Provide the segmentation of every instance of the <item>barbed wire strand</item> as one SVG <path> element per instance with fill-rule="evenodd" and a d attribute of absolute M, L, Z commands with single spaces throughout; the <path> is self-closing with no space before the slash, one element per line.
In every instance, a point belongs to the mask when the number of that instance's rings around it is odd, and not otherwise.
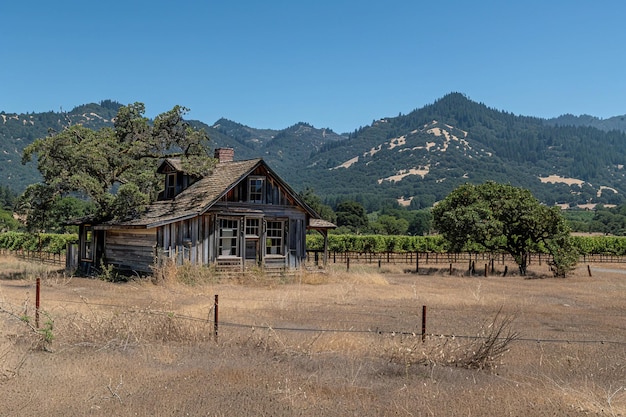
<path fill-rule="evenodd" d="M 417 332 L 373 329 L 344 329 L 304 328 L 296 327 L 278 326 L 236 323 L 224 321 L 217 323 L 222 327 L 228 327 L 243 328 L 253 330 L 259 329 L 279 331 L 317 333 L 358 333 L 362 334 L 402 336 L 422 337 L 422 332 Z M 55 300 L 57 302 L 79 303 L 89 305 L 122 308 L 126 308 L 128 312 L 134 313 L 165 316 L 173 318 L 210 324 L 214 324 L 213 320 L 165 311 L 146 309 L 134 309 L 127 306 L 102 303 L 90 303 L 85 301 Z M 516 337 L 513 341 L 523 342 L 544 343 L 579 344 L 620 345 L 626 345 L 626 342 L 610 340 L 599 340 L 595 339 L 591 340 L 569 339 L 539 338 Z M 473 340 L 477 340 L 488 339 L 488 337 L 476 335 L 472 336 L 468 335 L 442 334 L 427 333 L 423 336 L 430 338 L 462 339 Z M 8 303 L 0 303 L 0 312 L 2 304 L 6 304 L 11 305 Z M 495 340 L 502 340 L 506 338 L 498 338 Z M 16 308 L 24 306 L 11 306 Z"/>

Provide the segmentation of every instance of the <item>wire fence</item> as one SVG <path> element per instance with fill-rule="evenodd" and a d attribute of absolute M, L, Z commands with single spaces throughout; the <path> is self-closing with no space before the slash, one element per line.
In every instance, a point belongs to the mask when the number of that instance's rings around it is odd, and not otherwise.
<path fill-rule="evenodd" d="M 454 264 L 466 262 L 469 266 L 472 262 L 478 264 L 487 263 L 491 265 L 498 264 L 503 265 L 516 262 L 511 255 L 499 253 L 471 253 L 463 252 L 459 253 L 419 252 L 337 252 L 333 251 L 328 253 L 327 263 L 344 265 L 355 264 L 392 264 L 413 266 L 417 268 L 421 265 L 431 265 Z M 0 255 L 14 256 L 22 260 L 56 266 L 73 268 L 77 266 L 77 262 L 73 259 L 76 255 L 76 248 L 65 253 L 54 253 L 42 251 L 0 249 Z M 579 259 L 579 263 L 626 263 L 626 256 L 606 254 L 582 254 Z M 551 259 L 551 255 L 537 253 L 528 255 L 528 266 L 547 264 Z M 310 264 L 321 265 L 323 257 L 323 251 L 312 250 L 307 252 L 306 261 Z"/>
<path fill-rule="evenodd" d="M 328 253 L 328 262 L 335 264 L 357 263 L 362 264 L 404 264 L 409 265 L 432 264 L 440 264 L 480 262 L 488 263 L 492 262 L 500 264 L 515 263 L 514 258 L 509 254 L 484 252 L 476 253 L 462 252 L 458 253 L 448 252 L 337 252 L 333 251 Z M 626 256 L 606 254 L 584 254 L 579 257 L 579 263 L 626 263 Z M 528 265 L 541 265 L 551 261 L 552 257 L 548 254 L 532 253 L 528 255 Z M 320 263 L 323 258 L 323 251 L 307 251 L 307 262 Z"/>
<path fill-rule="evenodd" d="M 202 322 L 215 327 L 216 335 L 218 327 L 227 327 L 251 329 L 271 329 L 275 331 L 312 333 L 360 333 L 376 335 L 390 334 L 416 336 L 428 338 L 481 339 L 480 335 L 471 335 L 447 331 L 431 331 L 445 321 L 445 318 L 433 321 L 424 317 L 424 311 L 420 317 L 419 306 L 405 306 L 406 311 L 412 308 L 414 313 L 398 321 L 398 311 L 389 310 L 389 306 L 370 305 L 368 310 L 361 310 L 350 304 L 342 305 L 333 302 L 332 308 L 341 308 L 341 320 L 333 322 L 341 326 L 316 325 L 314 321 L 308 320 L 305 326 L 277 321 L 273 325 L 271 316 L 261 323 L 258 314 L 263 312 L 263 307 L 255 308 L 255 317 L 249 321 L 229 319 L 229 314 L 225 314 L 226 320 L 218 320 L 218 302 L 214 303 L 207 317 L 196 317 L 164 311 L 144 311 L 120 304 L 106 304 L 90 303 L 82 300 L 47 300 L 51 302 L 65 304 L 77 303 L 93 306 L 122 309 L 131 314 L 162 314 L 172 318 Z M 332 252 L 329 257 L 329 262 L 338 263 L 366 263 L 433 264 L 484 262 L 492 262 L 505 263 L 513 261 L 510 255 L 481 253 L 436 253 L 418 252 L 396 253 L 392 252 L 376 253 Z M 618 341 L 607 338 L 581 339 L 575 338 L 519 337 L 517 341 L 539 343 L 565 343 L 626 345 L 626 342 Z M 65 265 L 65 255 L 29 251 L 9 251 L 2 249 L 0 254 L 11 254 L 27 260 L 58 265 Z M 228 299 L 222 302 L 222 312 L 231 312 L 241 308 L 236 304 L 265 303 L 276 303 L 276 300 L 246 300 Z M 602 255 L 588 255 L 583 259 L 587 262 L 625 262 L 625 257 Z M 311 302 L 309 316 L 314 317 L 325 317 L 330 306 Z M 532 254 L 528 262 L 540 264 L 547 262 L 548 258 L 545 254 Z M 0 313 L 4 308 L 4 302 L 0 299 Z M 308 302 L 297 301 L 300 307 Z M 418 328 L 421 319 L 423 326 Z M 209 317 L 211 313 L 215 314 L 213 318 Z M 308 256 L 316 256 L 313 252 Z M 266 310 L 276 310 L 272 307 Z"/>
<path fill-rule="evenodd" d="M 342 305 L 337 303 L 327 304 L 311 302 L 307 310 L 310 317 L 324 317 L 328 312 L 327 307 L 344 307 L 350 310 L 341 312 L 343 319 L 333 322 L 342 326 L 316 326 L 313 320 L 308 320 L 306 325 L 277 323 L 276 325 L 270 324 L 260 316 L 264 308 L 255 307 L 253 315 L 257 318 L 251 322 L 218 319 L 218 311 L 227 316 L 230 310 L 238 310 L 243 308 L 229 305 L 238 303 L 257 304 L 266 302 L 274 304 L 277 300 L 249 299 L 220 299 L 220 303 L 216 294 L 214 303 L 207 309 L 207 314 L 201 317 L 169 311 L 118 304 L 90 302 L 86 300 L 49 299 L 41 304 L 52 303 L 59 305 L 82 304 L 92 311 L 98 307 L 113 311 L 121 310 L 125 319 L 132 315 L 142 315 L 165 316 L 174 320 L 192 321 L 202 323 L 212 329 L 215 340 L 224 333 L 223 328 L 246 329 L 250 331 L 266 330 L 278 332 L 299 333 L 365 334 L 375 336 L 408 336 L 423 339 L 448 339 L 487 340 L 488 336 L 465 334 L 454 332 L 437 332 L 431 330 L 432 321 L 426 317 L 426 312 L 432 315 L 433 309 L 426 310 L 426 306 L 413 306 L 414 313 L 405 318 L 404 322 L 412 321 L 415 325 L 413 330 L 391 321 L 400 321 L 398 311 L 390 311 L 386 314 L 371 311 L 377 307 L 381 308 L 386 306 L 370 305 L 371 310 L 360 310 L 350 303 Z M 518 336 L 513 341 L 531 343 L 615 345 L 626 346 L 626 341 L 616 340 L 609 338 L 576 338 L 528 337 Z M 25 305 L 13 305 L 0 299 L 0 312 L 25 311 Z M 445 317 L 451 312 L 444 310 L 438 312 L 438 323 L 446 322 Z M 386 322 L 384 327 L 374 322 Z M 298 300 L 297 305 L 308 304 Z M 275 311 L 275 308 L 267 307 L 268 311 Z M 364 320 L 354 319 L 356 315 Z"/>
<path fill-rule="evenodd" d="M 34 262 L 51 265 L 57 265 L 65 268 L 66 262 L 66 253 L 56 253 L 41 251 L 18 250 L 0 249 L 0 255 L 4 255 L 13 256 L 17 258 L 30 262 Z"/>

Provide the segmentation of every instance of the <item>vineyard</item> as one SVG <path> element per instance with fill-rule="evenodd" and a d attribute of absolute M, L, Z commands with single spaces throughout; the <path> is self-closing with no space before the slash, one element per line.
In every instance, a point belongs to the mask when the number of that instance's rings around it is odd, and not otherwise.
<path fill-rule="evenodd" d="M 19 252 L 23 251 L 30 252 L 41 252 L 53 254 L 60 254 L 65 253 L 68 244 L 73 244 L 78 242 L 78 236 L 75 234 L 54 234 L 48 233 L 34 234 L 15 232 L 0 233 L 0 249 Z"/>
<path fill-rule="evenodd" d="M 447 242 L 440 235 L 423 236 L 352 235 L 338 235 L 330 234 L 328 238 L 328 252 L 336 254 L 356 253 L 361 254 L 377 254 L 379 258 L 383 253 L 385 257 L 406 257 L 413 253 L 428 254 L 445 254 L 449 252 Z M 48 233 L 34 234 L 15 232 L 0 233 L 0 249 L 12 251 L 41 252 L 59 255 L 65 253 L 68 244 L 78 244 L 78 236 L 74 234 L 52 234 Z M 602 256 L 608 259 L 626 256 L 626 237 L 618 236 L 572 236 L 573 242 L 581 257 L 602 260 Z M 323 236 L 316 234 L 307 235 L 307 250 L 313 253 L 323 251 Z M 465 252 L 476 254 L 486 253 L 484 249 L 479 246 L 465 247 Z M 537 254 L 546 253 L 540 245 L 535 249 Z"/>
<path fill-rule="evenodd" d="M 427 253 L 448 253 L 447 242 L 440 235 L 424 236 L 393 236 L 371 235 L 330 235 L 328 237 L 328 248 L 329 252 L 343 253 L 347 252 L 366 253 L 408 253 L 412 252 Z M 581 256 L 598 255 L 616 256 L 620 257 L 626 255 L 626 237 L 616 236 L 572 236 L 574 245 Z M 307 240 L 307 250 L 312 251 L 323 251 L 323 237 L 318 235 L 308 235 Z M 464 248 L 467 253 L 485 253 L 484 248 L 477 246 Z M 536 253 L 547 253 L 539 244 L 536 249 Z"/>

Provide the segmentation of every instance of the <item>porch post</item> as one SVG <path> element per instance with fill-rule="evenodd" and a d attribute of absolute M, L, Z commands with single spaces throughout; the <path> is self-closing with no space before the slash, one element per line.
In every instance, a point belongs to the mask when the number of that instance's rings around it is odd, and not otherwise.
<path fill-rule="evenodd" d="M 328 254 L 328 232 L 327 230 L 323 230 L 322 235 L 323 233 L 324 241 L 324 247 L 323 262 L 323 266 L 326 267 L 327 266 Z"/>

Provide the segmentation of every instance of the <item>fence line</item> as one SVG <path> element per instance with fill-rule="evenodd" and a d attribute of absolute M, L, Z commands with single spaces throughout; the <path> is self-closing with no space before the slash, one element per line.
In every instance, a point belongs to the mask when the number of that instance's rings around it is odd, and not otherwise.
<path fill-rule="evenodd" d="M 18 250 L 0 249 L 0 254 L 14 256 L 21 259 L 31 262 L 37 262 L 45 264 L 65 266 L 66 262 L 66 255 L 62 253 L 55 253 L 43 251 L 31 251 L 22 249 Z"/>
<path fill-rule="evenodd" d="M 125 308 L 127 313 L 166 316 L 170 318 L 204 323 L 208 326 L 212 326 L 215 338 L 217 342 L 218 326 L 256 330 L 262 329 L 264 330 L 307 333 L 334 333 L 353 334 L 388 335 L 409 336 L 423 338 L 434 338 L 480 340 L 488 339 L 487 336 L 430 333 L 426 332 L 425 311 L 425 305 L 422 310 L 422 331 L 355 329 L 351 326 L 347 329 L 286 326 L 273 326 L 266 324 L 251 324 L 222 321 L 218 323 L 217 308 L 217 294 L 214 303 L 205 317 L 198 317 L 164 311 L 149 309 L 144 309 L 120 304 L 92 303 L 82 299 L 78 301 L 70 300 L 47 300 L 62 303 L 75 303 L 90 306 Z M 626 345 L 626 341 L 604 340 L 572 339 L 518 337 L 513 341 L 536 343 L 588 344 Z M 5 312 L 9 313 L 14 310 L 23 309 L 23 305 L 18 306 L 0 301 L 0 313 Z M 212 311 L 214 315 L 213 320 L 206 318 L 211 316 Z M 11 306 L 9 310 L 4 307 L 6 305 Z M 223 310 L 223 298 L 220 303 Z M 501 340 L 506 338 L 496 338 Z"/>
<path fill-rule="evenodd" d="M 445 264 L 467 262 L 494 262 L 501 264 L 516 262 L 510 254 L 482 252 L 484 253 L 475 253 L 463 252 L 459 253 L 439 252 L 341 252 L 333 251 L 328 253 L 328 263 L 334 263 L 345 264 L 349 262 L 368 264 L 382 263 L 415 265 L 416 263 L 433 264 Z M 626 263 L 626 256 L 622 255 L 600 254 L 584 254 L 579 257 L 579 263 Z M 546 263 L 552 259 L 551 254 L 531 253 L 527 256 L 529 265 Z M 307 262 L 313 262 L 317 263 L 323 258 L 323 251 L 311 250 L 307 252 Z"/>
<path fill-rule="evenodd" d="M 413 265 L 424 264 L 444 264 L 469 262 L 491 262 L 502 264 L 514 262 L 513 257 L 509 254 L 478 253 L 418 252 L 338 252 L 334 251 L 328 253 L 328 263 L 346 264 L 349 262 L 361 264 L 375 264 L 380 263 Z M 0 255 L 11 255 L 29 261 L 53 265 L 66 266 L 68 258 L 67 254 L 59 254 L 43 251 L 13 250 L 0 248 Z M 626 256 L 622 255 L 600 254 L 582 254 L 579 259 L 579 263 L 626 263 Z M 537 254 L 529 254 L 528 261 L 529 265 L 536 264 L 540 265 L 551 260 L 551 256 L 547 254 L 535 253 Z M 323 251 L 315 250 L 309 250 L 306 254 L 307 263 L 313 262 L 318 265 L 323 257 Z"/>
<path fill-rule="evenodd" d="M 478 253 L 473 253 L 463 252 L 459 253 L 439 252 L 329 252 L 328 259 L 329 263 L 347 264 L 349 262 L 365 264 L 372 264 L 381 263 L 414 265 L 419 264 L 446 264 L 468 262 L 482 262 L 503 264 L 515 261 L 510 254 Z M 550 260 L 551 256 L 539 253 L 537 254 L 529 254 L 528 261 L 529 265 L 536 263 L 540 265 Z M 322 256 L 321 251 L 307 251 L 307 262 L 319 262 Z M 626 256 L 624 260 L 626 263 Z"/>

